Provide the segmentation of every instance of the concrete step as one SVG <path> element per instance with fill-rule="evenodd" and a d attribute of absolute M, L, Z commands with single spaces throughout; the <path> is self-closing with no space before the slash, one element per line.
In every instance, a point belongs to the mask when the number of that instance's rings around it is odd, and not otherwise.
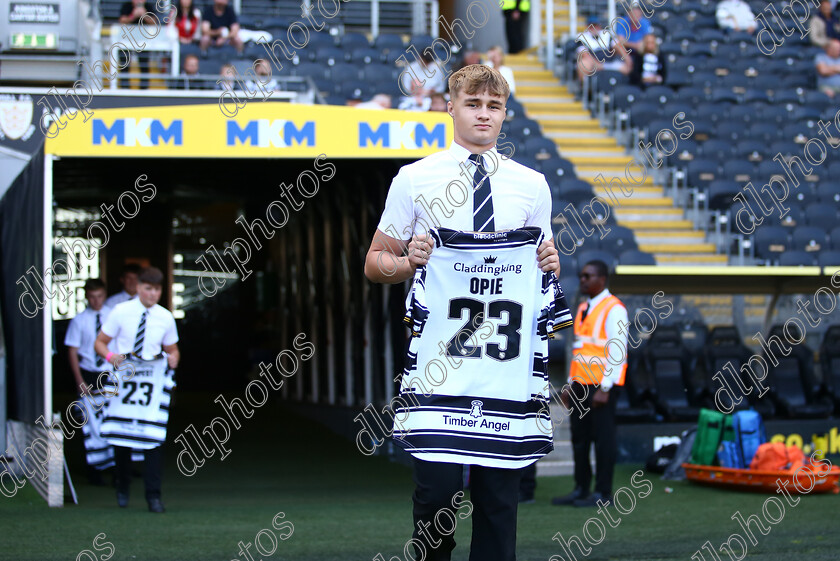
<path fill-rule="evenodd" d="M 580 166 L 581 171 L 593 171 L 602 173 L 606 176 L 608 171 L 619 172 L 624 176 L 624 171 L 628 163 L 632 161 L 631 157 L 624 154 L 611 156 L 601 157 L 578 157 L 571 159 L 576 166 Z"/>
<path fill-rule="evenodd" d="M 569 91 L 566 87 L 557 85 L 545 86 L 527 86 L 519 87 L 517 83 L 517 92 L 516 96 L 519 100 L 522 96 L 541 95 L 556 95 L 561 96 L 570 95 Z"/>
<path fill-rule="evenodd" d="M 654 255 L 658 264 L 673 266 L 699 266 L 726 265 L 728 262 L 728 257 L 724 255 L 713 254 L 709 255 L 663 254 Z"/>
<path fill-rule="evenodd" d="M 670 216 L 665 218 L 655 219 L 646 216 L 637 218 L 621 217 L 617 217 L 617 222 L 619 225 L 633 229 L 663 229 L 685 231 L 692 231 L 694 227 L 692 221 L 678 217 Z"/>
<path fill-rule="evenodd" d="M 558 149 L 560 149 L 564 158 L 568 158 L 575 157 L 580 158 L 592 156 L 613 156 L 625 154 L 624 148 L 616 145 L 612 139 L 606 139 L 613 141 L 613 146 L 605 143 L 601 146 L 578 146 L 574 148 L 569 147 L 563 148 L 558 144 Z M 604 139 L 594 139 L 601 142 Z"/>
<path fill-rule="evenodd" d="M 639 198 L 633 197 L 628 199 L 621 196 L 620 192 L 616 192 L 615 196 L 618 202 L 616 204 L 616 199 L 611 199 L 605 196 L 604 200 L 614 208 L 629 209 L 649 208 L 666 209 L 673 208 L 673 199 L 670 197 L 661 197 Z"/>
<path fill-rule="evenodd" d="M 517 72 L 514 72 L 514 77 L 518 83 L 521 77 L 522 81 L 530 80 L 550 80 L 556 84 L 558 83 L 551 71 L 543 69 L 541 70 L 525 70 Z"/>
<path fill-rule="evenodd" d="M 702 231 L 688 230 L 679 231 L 662 229 L 653 230 L 643 229 L 634 230 L 635 237 L 638 244 L 653 244 L 666 241 L 672 243 L 692 244 L 695 243 L 705 243 L 705 235 Z"/>
<path fill-rule="evenodd" d="M 520 79 L 519 77 L 515 76 L 516 85 L 518 90 L 521 86 L 530 87 L 552 87 L 558 85 L 557 79 L 553 77 L 547 78 L 526 78 Z"/>
<path fill-rule="evenodd" d="M 596 183 L 597 172 L 591 171 L 582 172 L 578 171 L 576 166 L 576 172 L 579 178 L 589 183 L 595 187 L 603 184 L 602 181 Z M 648 177 L 638 186 L 649 187 L 655 186 L 654 180 L 650 177 Z M 616 197 L 624 197 L 617 185 L 613 190 Z M 613 176 L 605 175 L 604 176 L 605 181 L 609 184 Z M 619 177 L 620 181 L 623 178 Z"/>
<path fill-rule="evenodd" d="M 637 199 L 658 198 L 663 198 L 663 190 L 661 187 L 653 186 L 649 187 L 643 186 L 641 187 L 634 187 L 632 196 L 633 200 Z M 606 189 L 602 187 L 594 187 L 594 191 L 596 195 L 602 198 L 607 199 L 611 197 L 610 192 Z M 621 199 L 622 197 L 621 192 L 614 188 L 612 195 Z"/>
<path fill-rule="evenodd" d="M 656 243 L 639 243 L 639 250 L 656 254 L 686 254 L 709 253 L 714 254 L 716 250 L 715 244 L 702 242 L 698 243 L 691 243 L 687 244 L 672 242 L 660 242 Z"/>
<path fill-rule="evenodd" d="M 515 99 L 526 105 L 545 103 L 562 104 L 571 104 L 576 103 L 574 97 L 570 94 L 552 94 L 544 93 L 541 95 L 537 94 L 521 95 L 517 94 Z"/>
<path fill-rule="evenodd" d="M 638 207 L 623 206 L 613 209 L 617 220 L 627 222 L 638 220 L 643 220 L 648 221 L 657 220 L 682 219 L 684 215 L 684 211 L 680 209 L 657 207 L 642 208 Z"/>
<path fill-rule="evenodd" d="M 602 130 L 595 132 L 585 132 L 565 130 L 562 123 L 555 121 L 547 121 L 543 120 L 543 129 L 549 131 L 544 133 L 546 137 L 553 139 L 557 145 L 565 144 L 572 146 L 597 146 L 602 144 L 606 140 L 610 141 L 609 146 L 615 146 L 615 139 Z"/>
<path fill-rule="evenodd" d="M 584 132 L 597 135 L 598 138 L 610 138 L 602 135 L 606 135 L 605 131 L 596 120 L 589 118 L 582 119 L 578 118 L 571 119 L 567 116 L 565 119 L 550 118 L 544 115 L 540 115 L 537 119 L 545 133 L 553 133 L 562 132 L 569 135 L 577 134 L 578 135 Z"/>

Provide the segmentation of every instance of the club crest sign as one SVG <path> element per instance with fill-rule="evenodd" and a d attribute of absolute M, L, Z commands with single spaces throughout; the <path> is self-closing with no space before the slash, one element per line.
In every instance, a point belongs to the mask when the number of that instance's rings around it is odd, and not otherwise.
<path fill-rule="evenodd" d="M 32 122 L 33 112 L 33 99 L 28 95 L 4 95 L 0 97 L 0 139 L 21 140 L 25 141 L 29 139 L 35 131 L 35 127 Z"/>

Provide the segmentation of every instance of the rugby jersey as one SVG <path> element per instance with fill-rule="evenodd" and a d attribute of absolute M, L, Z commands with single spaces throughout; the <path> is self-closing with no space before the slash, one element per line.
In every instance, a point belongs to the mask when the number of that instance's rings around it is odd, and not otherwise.
<path fill-rule="evenodd" d="M 548 340 L 558 330 L 570 327 L 574 321 L 554 272 L 543 273 L 537 264 L 536 251 L 544 236 L 538 226 L 498 232 L 474 233 L 441 228 L 430 230 L 436 245 L 429 263 L 416 269 L 413 286 L 407 298 L 405 322 L 412 329 L 401 384 L 401 407 L 395 408 L 394 442 L 419 459 L 517 469 L 530 464 L 553 449 L 553 438 L 539 428 L 550 425 L 547 366 Z"/>
<path fill-rule="evenodd" d="M 149 361 L 140 360 L 133 358 L 127 359 L 135 370 L 133 376 L 126 366 L 125 371 L 120 378 L 118 393 L 110 397 L 104 411 L 100 434 L 109 444 L 137 449 L 148 449 L 157 447 L 165 441 L 171 393 L 175 385 L 173 370 L 169 370 L 166 355 Z"/>

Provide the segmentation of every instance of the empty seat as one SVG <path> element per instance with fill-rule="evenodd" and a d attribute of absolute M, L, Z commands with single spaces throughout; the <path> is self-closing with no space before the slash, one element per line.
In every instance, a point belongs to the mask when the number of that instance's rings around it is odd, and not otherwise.
<path fill-rule="evenodd" d="M 540 169 L 545 176 L 549 184 L 556 183 L 565 179 L 576 178 L 573 164 L 568 160 L 561 157 L 542 161 L 540 164 Z"/>
<path fill-rule="evenodd" d="M 552 140 L 536 135 L 531 135 L 524 141 L 523 149 L 529 156 L 538 160 L 559 159 L 556 145 Z"/>
<path fill-rule="evenodd" d="M 790 249 L 790 245 L 787 231 L 783 228 L 779 226 L 761 226 L 754 234 L 753 240 L 754 244 L 756 257 L 763 259 L 775 259 L 782 253 Z"/>
<path fill-rule="evenodd" d="M 678 335 L 676 341 L 668 340 L 661 336 L 660 328 L 654 332 L 646 347 L 644 360 L 647 369 L 653 376 L 657 407 L 661 413 L 671 420 L 695 420 L 700 410 L 695 404 L 696 394 L 690 380 L 690 370 L 688 354 Z"/>
<path fill-rule="evenodd" d="M 794 229 L 792 236 L 792 249 L 808 252 L 817 252 L 827 247 L 827 232 L 821 228 L 810 226 L 799 226 Z"/>
<path fill-rule="evenodd" d="M 710 210 L 722 210 L 731 206 L 734 198 L 741 190 L 741 184 L 735 181 L 729 180 L 715 180 L 710 183 L 708 189 L 708 204 Z"/>
<path fill-rule="evenodd" d="M 369 47 L 370 44 L 367 38 L 364 34 L 355 32 L 345 33 L 340 39 L 340 44 L 343 49 L 351 49 L 365 47 Z"/>
<path fill-rule="evenodd" d="M 687 178 L 689 186 L 694 187 L 703 188 L 708 187 L 711 182 L 717 179 L 719 171 L 717 162 L 710 160 L 697 158 L 687 164 Z"/>
<path fill-rule="evenodd" d="M 374 41 L 375 47 L 380 50 L 393 50 L 401 52 L 404 50 L 404 44 L 400 35 L 396 34 L 380 34 Z"/>
<path fill-rule="evenodd" d="M 579 252 L 575 255 L 577 256 L 578 270 L 582 269 L 588 262 L 595 260 L 603 261 L 611 272 L 614 268 L 616 263 L 616 257 L 610 253 L 599 250 L 588 250 L 586 251 Z"/>
<path fill-rule="evenodd" d="M 824 267 L 840 267 L 840 251 L 834 250 L 822 250 L 817 256 L 817 261 L 819 266 Z"/>
<path fill-rule="evenodd" d="M 763 356 L 769 367 L 768 379 L 773 398 L 783 415 L 793 418 L 823 418 L 829 415 L 832 409 L 828 404 L 818 402 L 819 388 L 815 381 L 813 371 L 813 353 L 804 343 L 792 344 L 792 341 L 804 339 L 804 336 L 794 322 L 787 327 L 776 325 L 771 328 L 768 340 L 776 337 L 786 346 L 790 347 L 790 354 L 785 357 L 777 346 L 769 347 L 773 357 L 764 352 Z M 783 334 L 786 329 L 791 337 Z"/>
<path fill-rule="evenodd" d="M 652 254 L 634 249 L 626 250 L 620 253 L 619 258 L 619 263 L 622 265 L 640 265 L 653 266 L 657 264 L 655 258 Z"/>
<path fill-rule="evenodd" d="M 823 381 L 822 385 L 823 395 L 827 395 L 834 406 L 835 413 L 840 415 L 840 325 L 832 325 L 826 331 L 823 337 L 819 350 L 819 355 Z"/>
<path fill-rule="evenodd" d="M 816 256 L 812 253 L 808 253 L 804 251 L 792 250 L 782 253 L 779 257 L 779 266 L 812 266 L 816 265 Z"/>
<path fill-rule="evenodd" d="M 637 245 L 635 239 L 633 231 L 629 228 L 620 226 L 610 226 L 610 232 L 601 241 L 601 248 L 615 255 L 619 255 L 623 252 L 633 249 L 637 249 Z M 629 264 L 622 261 L 622 264 Z"/>
<path fill-rule="evenodd" d="M 828 230 L 833 228 L 838 224 L 837 213 L 837 207 L 833 205 L 826 205 L 819 203 L 814 203 L 808 205 L 805 209 L 805 218 L 809 226 L 816 226 Z"/>

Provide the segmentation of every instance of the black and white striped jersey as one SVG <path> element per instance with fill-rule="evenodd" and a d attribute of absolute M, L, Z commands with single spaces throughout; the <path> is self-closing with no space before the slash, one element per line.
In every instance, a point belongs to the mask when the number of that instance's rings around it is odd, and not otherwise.
<path fill-rule="evenodd" d="M 128 358 L 134 370 L 133 376 L 127 368 L 120 378 L 118 393 L 110 397 L 103 411 L 104 416 L 100 430 L 101 437 L 111 445 L 143 450 L 157 447 L 165 441 L 171 393 L 175 385 L 174 372 L 169 369 L 166 356 L 147 361 Z"/>
<path fill-rule="evenodd" d="M 545 434 L 545 426 L 551 426 L 548 412 L 547 369 L 548 341 L 557 330 L 572 326 L 573 318 L 554 273 L 543 273 L 538 267 L 536 251 L 543 238 L 541 228 L 527 227 L 513 230 L 484 233 L 463 232 L 442 228 L 431 230 L 436 245 L 428 265 L 418 268 L 407 301 L 405 321 L 412 331 L 401 386 L 401 407 L 395 409 L 394 441 L 419 459 L 509 468 L 524 467 L 553 449 L 552 434 Z"/>

